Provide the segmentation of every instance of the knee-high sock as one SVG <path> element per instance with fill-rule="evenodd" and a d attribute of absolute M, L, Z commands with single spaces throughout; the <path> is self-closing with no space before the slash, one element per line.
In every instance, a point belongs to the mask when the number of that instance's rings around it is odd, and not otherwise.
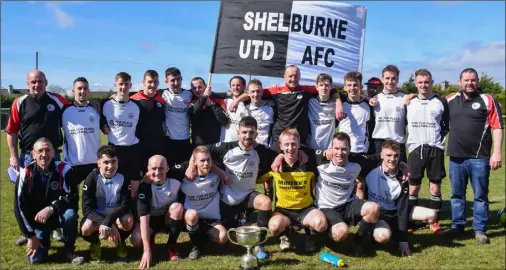
<path fill-rule="evenodd" d="M 86 241 L 92 244 L 96 244 L 100 242 L 99 237 L 99 232 L 97 231 L 91 234 L 92 235 L 84 236 L 83 234 L 82 238 Z"/>
<path fill-rule="evenodd" d="M 440 210 L 442 207 L 442 199 L 440 195 L 439 196 L 431 195 L 430 203 L 429 205 L 430 208 L 435 210 L 436 212 L 436 221 L 440 220 L 439 219 L 439 214 Z"/>
<path fill-rule="evenodd" d="M 269 219 L 272 211 L 265 211 L 259 210 L 258 213 L 257 220 L 257 224 L 259 227 L 263 227 L 267 228 L 268 226 Z M 264 239 L 265 236 L 266 238 L 266 232 L 264 231 L 263 230 L 260 236 L 260 239 Z"/>
<path fill-rule="evenodd" d="M 186 227 L 186 228 L 188 232 L 191 244 L 195 246 L 200 246 L 201 240 L 200 242 L 201 236 L 198 222 L 195 226 L 192 226 L 187 224 Z"/>
<path fill-rule="evenodd" d="M 167 242 L 168 245 L 172 245 L 176 243 L 180 233 L 182 231 L 183 221 L 181 220 L 175 220 L 171 218 L 169 218 L 168 226 L 169 232 L 169 238 Z"/>

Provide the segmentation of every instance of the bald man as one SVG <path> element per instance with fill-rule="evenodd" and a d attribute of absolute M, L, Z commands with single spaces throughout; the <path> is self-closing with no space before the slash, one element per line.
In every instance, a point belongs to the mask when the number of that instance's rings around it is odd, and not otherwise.
<path fill-rule="evenodd" d="M 150 158 L 148 162 L 148 166 L 145 180 L 140 183 L 137 198 L 137 210 L 140 222 L 136 224 L 131 237 L 131 242 L 134 247 L 143 247 L 143 254 L 139 266 L 141 270 L 151 266 L 155 234 L 160 231 L 169 230 L 169 238 L 167 242 L 168 254 L 168 260 L 173 261 L 179 259 L 179 253 L 175 245 L 183 226 L 183 205 L 178 202 L 178 194 L 181 184 L 175 179 L 167 178 L 168 167 L 166 158 L 160 155 L 155 155 Z"/>
<path fill-rule="evenodd" d="M 10 166 L 17 170 L 21 167 L 25 167 L 30 163 L 34 161 L 31 151 L 36 140 L 42 137 L 47 138 L 55 148 L 54 160 L 59 162 L 60 156 L 57 148 L 63 144 L 61 128 L 62 127 L 61 118 L 63 105 L 70 104 L 63 96 L 53 93 L 46 92 L 47 80 L 45 75 L 42 71 L 34 70 L 27 75 L 27 83 L 28 93 L 15 99 L 11 107 L 10 114 L 7 126 L 5 130 L 7 134 L 7 143 L 10 153 Z M 18 245 L 22 245 L 27 242 L 23 236 L 15 242 Z M 55 240 L 61 240 L 57 233 Z M 20 151 L 18 154 L 18 137 Z"/>

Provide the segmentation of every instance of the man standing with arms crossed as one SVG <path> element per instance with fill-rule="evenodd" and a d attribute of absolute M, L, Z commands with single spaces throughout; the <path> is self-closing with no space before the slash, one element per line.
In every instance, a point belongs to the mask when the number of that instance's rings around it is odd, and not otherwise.
<path fill-rule="evenodd" d="M 47 137 L 55 148 L 54 160 L 59 162 L 60 158 L 59 153 L 57 148 L 62 145 L 61 120 L 62 110 L 63 106 L 70 103 L 65 98 L 57 94 L 46 92 L 47 80 L 45 74 L 38 70 L 33 70 L 27 76 L 27 82 L 28 94 L 16 98 L 12 104 L 9 119 L 5 130 L 7 134 L 7 143 L 10 153 L 10 166 L 19 171 L 20 167 L 25 167 L 34 160 L 31 152 L 34 143 L 38 138 Z M 26 243 L 26 238 L 22 237 L 16 241 L 16 245 L 22 245 Z M 61 238 L 57 233 L 52 236 L 59 240 Z M 18 153 L 18 140 L 21 154 Z"/>
<path fill-rule="evenodd" d="M 419 93 L 410 103 L 407 108 L 408 137 L 407 142 L 409 155 L 408 164 L 410 169 L 409 190 L 409 199 L 410 207 L 415 207 L 418 203 L 418 197 L 421 181 L 424 175 L 425 170 L 430 183 L 430 199 L 429 208 L 433 209 L 438 213 L 442 206 L 441 189 L 441 180 L 446 176 L 444 162 L 444 138 L 449 130 L 449 110 L 447 101 L 432 92 L 431 89 L 433 81 L 431 73 L 425 69 L 420 69 L 415 72 L 415 84 Z M 441 230 L 439 223 L 437 221 L 430 224 L 430 228 L 435 234 L 439 234 Z"/>
<path fill-rule="evenodd" d="M 489 211 L 489 206 L 488 194 L 490 169 L 495 170 L 502 166 L 502 146 L 504 125 L 499 104 L 493 96 L 484 93 L 478 88 L 479 78 L 476 69 L 468 68 L 461 72 L 459 80 L 460 91 L 447 96 L 450 114 L 451 131 L 449 135 L 447 154 L 450 158 L 450 167 L 449 171 L 452 191 L 451 202 L 452 219 L 450 233 L 456 235 L 463 233 L 465 224 L 465 209 L 466 205 L 465 198 L 467 181 L 470 180 L 474 195 L 473 214 L 473 226 L 476 242 L 480 244 L 490 243 L 486 234 Z"/>

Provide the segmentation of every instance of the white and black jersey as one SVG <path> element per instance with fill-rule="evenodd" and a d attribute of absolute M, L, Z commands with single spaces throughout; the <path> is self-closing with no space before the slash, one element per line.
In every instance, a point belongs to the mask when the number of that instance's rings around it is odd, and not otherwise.
<path fill-rule="evenodd" d="M 113 98 L 111 98 L 102 103 L 101 120 L 101 125 L 106 124 L 109 128 L 108 139 L 110 144 L 124 146 L 128 146 L 138 144 L 139 140 L 136 134 L 139 120 L 140 109 L 138 105 L 135 101 L 131 100 L 124 102 L 117 101 Z"/>
<path fill-rule="evenodd" d="M 384 172 L 381 164 L 377 164 L 381 162 L 379 155 L 371 155 L 362 161 L 363 169 L 360 175 L 365 177 L 365 190 L 366 200 L 377 203 L 380 208 L 380 214 L 390 218 L 392 217 L 397 219 L 398 225 L 394 232 L 397 236 L 399 241 L 403 242 L 407 241 L 408 232 L 407 231 L 410 210 L 408 206 L 409 192 L 409 185 L 408 181 L 402 183 L 402 172 L 399 168 L 396 175 L 390 175 Z"/>
<path fill-rule="evenodd" d="M 170 205 L 178 200 L 178 193 L 180 189 L 181 183 L 175 179 L 167 178 L 165 182 L 159 185 L 155 183 L 148 183 L 143 181 L 139 186 L 138 194 L 137 207 L 138 215 L 141 216 L 149 215 L 154 216 L 162 216 L 166 214 L 169 209 Z"/>
<path fill-rule="evenodd" d="M 188 108 L 193 98 L 193 93 L 189 90 L 181 89 L 181 92 L 177 94 L 168 89 L 163 91 L 162 97 L 166 102 L 165 122 L 166 126 L 166 135 L 173 140 L 185 140 L 190 138 L 190 118 L 188 112 Z"/>
<path fill-rule="evenodd" d="M 94 169 L 87 177 L 82 188 L 82 210 L 84 218 L 89 219 L 95 223 L 111 227 L 116 220 L 118 218 L 124 215 L 129 211 L 128 204 L 130 196 L 129 182 L 125 180 L 125 179 L 121 173 L 117 173 L 110 179 L 103 177 L 100 173 L 98 169 Z"/>
<path fill-rule="evenodd" d="M 309 99 L 308 104 L 308 112 L 310 132 L 307 141 L 308 146 L 312 149 L 319 150 L 325 150 L 330 148 L 335 130 L 336 124 L 335 110 L 336 106 L 336 102 L 331 100 L 325 102 L 320 100 L 318 95 L 314 98 Z"/>
<path fill-rule="evenodd" d="M 252 192 L 256 189 L 256 181 L 257 177 L 265 172 L 270 171 L 270 166 L 272 162 L 277 155 L 277 153 L 266 147 L 260 144 L 252 150 L 248 151 L 243 150 L 237 141 L 233 142 L 229 142 L 206 145 L 212 155 L 212 159 L 215 164 L 223 168 L 231 180 L 229 184 L 220 186 L 221 201 L 229 205 L 236 205 L 240 203 Z"/>
<path fill-rule="evenodd" d="M 225 104 L 227 109 L 227 113 L 229 118 L 229 124 L 222 126 L 221 137 L 221 142 L 230 142 L 239 140 L 238 134 L 239 122 L 243 117 L 248 115 L 244 103 L 241 102 L 239 103 L 235 112 L 228 111 L 228 107 L 234 100 L 230 98 L 225 99 Z"/>
<path fill-rule="evenodd" d="M 196 211 L 200 219 L 204 219 L 221 220 L 219 204 L 220 200 L 219 191 L 220 180 L 218 176 L 212 173 L 205 175 L 198 175 L 193 181 L 189 181 L 184 177 L 185 172 L 188 167 L 188 162 L 176 165 L 169 170 L 169 177 L 177 179 L 181 179 L 180 196 L 179 201 L 184 201 L 184 209 L 192 209 Z"/>
<path fill-rule="evenodd" d="M 64 145 L 63 149 L 64 161 L 68 163 L 71 166 L 82 165 L 96 163 L 97 158 L 96 153 L 100 145 L 100 116 L 96 109 L 90 105 L 82 106 L 77 106 L 73 105 L 66 105 L 63 107 L 62 120 L 62 124 L 64 136 Z"/>
<path fill-rule="evenodd" d="M 354 102 L 347 99 L 342 100 L 343 103 L 344 119 L 338 122 L 339 132 L 343 132 L 350 136 L 351 147 L 350 152 L 355 153 L 367 153 L 369 148 L 369 136 L 370 138 L 369 129 L 370 126 L 374 120 L 373 115 L 373 107 L 371 107 L 366 99 L 362 98 L 359 102 Z"/>
<path fill-rule="evenodd" d="M 362 167 L 358 164 L 353 162 L 349 162 L 344 166 L 335 165 L 332 161 L 328 161 L 322 154 L 322 151 L 316 151 L 317 172 L 316 195 L 316 204 L 320 209 L 325 208 L 331 209 L 342 205 L 354 199 L 355 197 L 353 192 L 355 180 L 359 175 Z"/>
<path fill-rule="evenodd" d="M 432 94 L 428 99 L 420 99 L 418 96 L 411 100 L 407 108 L 408 136 L 407 142 L 408 152 L 410 152 L 422 145 L 427 145 L 444 150 L 444 138 L 449 130 L 449 108 L 446 99 L 442 98 L 435 94 Z"/>
<path fill-rule="evenodd" d="M 400 143 L 405 143 L 406 110 L 406 106 L 404 104 L 404 92 L 398 91 L 393 94 L 382 92 L 376 95 L 378 103 L 374 108 L 375 126 L 372 136 L 373 139 L 390 139 Z"/>
<path fill-rule="evenodd" d="M 245 108 L 249 116 L 252 116 L 257 122 L 257 130 L 258 134 L 256 140 L 257 143 L 262 144 L 266 146 L 270 146 L 271 140 L 271 133 L 274 122 L 274 110 L 266 100 L 262 105 L 258 106 L 252 103 L 246 105 Z"/>

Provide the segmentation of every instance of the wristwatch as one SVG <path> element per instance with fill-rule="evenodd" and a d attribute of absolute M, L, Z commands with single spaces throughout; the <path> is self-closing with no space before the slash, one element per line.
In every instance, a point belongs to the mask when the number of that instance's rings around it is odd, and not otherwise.
<path fill-rule="evenodd" d="M 48 205 L 50 212 L 50 214 L 54 213 L 54 208 L 51 204 L 49 207 Z"/>

